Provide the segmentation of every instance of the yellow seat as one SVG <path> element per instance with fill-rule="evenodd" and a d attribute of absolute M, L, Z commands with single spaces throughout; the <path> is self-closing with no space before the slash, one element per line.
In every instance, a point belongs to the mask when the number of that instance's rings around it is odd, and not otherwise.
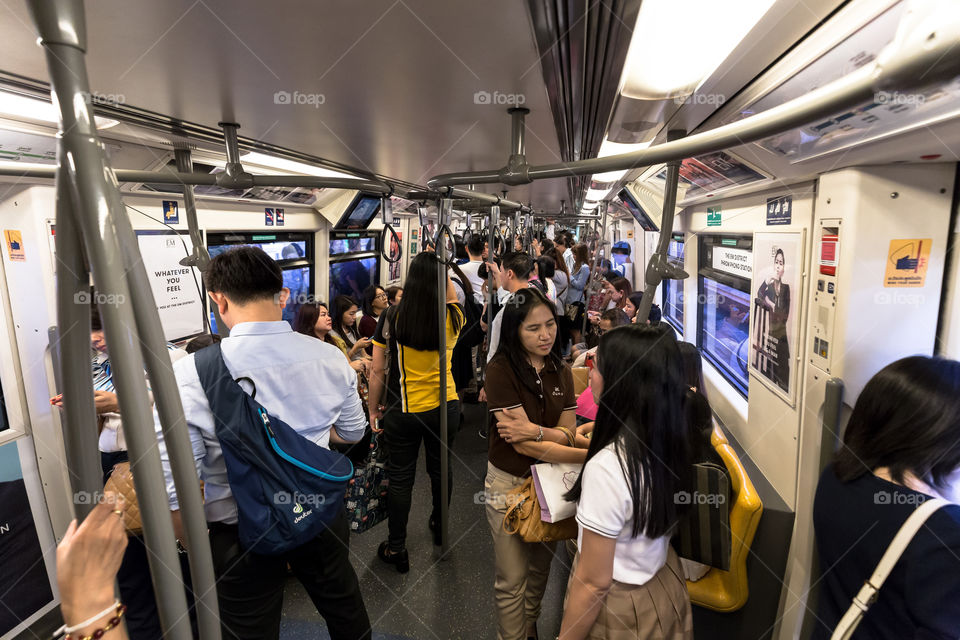
<path fill-rule="evenodd" d="M 571 370 L 573 376 L 575 397 L 579 398 L 579 397 L 588 386 L 589 384 L 589 368 L 585 367 L 573 367 Z"/>
<path fill-rule="evenodd" d="M 718 425 L 715 423 L 712 430 L 711 435 L 711 444 L 715 449 L 721 445 L 725 445 L 729 444 L 727 439 L 725 435 Z"/>
<path fill-rule="evenodd" d="M 732 504 L 728 514 L 732 538 L 729 571 L 712 568 L 697 582 L 686 581 L 692 604 L 720 612 L 734 612 L 746 603 L 749 594 L 746 563 L 749 552 L 763 509 L 762 502 L 754 486 L 747 475 L 737 455 L 729 444 L 721 444 L 715 447 L 730 475 Z"/>

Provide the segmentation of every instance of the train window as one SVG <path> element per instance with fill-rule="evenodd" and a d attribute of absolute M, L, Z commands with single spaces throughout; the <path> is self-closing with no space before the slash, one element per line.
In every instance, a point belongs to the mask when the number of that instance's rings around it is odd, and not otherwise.
<path fill-rule="evenodd" d="M 284 286 L 290 290 L 290 297 L 282 313 L 282 319 L 293 324 L 300 306 L 311 297 L 314 287 L 314 258 L 312 234 L 303 233 L 251 234 L 239 233 L 210 233 L 208 237 L 208 250 L 211 257 L 240 246 L 254 246 L 260 248 L 278 263 L 282 271 Z"/>
<path fill-rule="evenodd" d="M 662 291 L 662 304 L 663 318 L 669 323 L 682 335 L 683 331 L 684 311 L 683 305 L 684 285 L 684 280 L 664 280 Z M 682 235 L 674 235 L 669 244 L 667 254 L 668 260 L 672 263 L 683 267 L 684 245 L 684 239 Z"/>
<path fill-rule="evenodd" d="M 331 302 L 338 295 L 348 295 L 359 303 L 362 299 L 362 292 L 369 284 L 379 283 L 379 259 L 375 256 L 369 256 L 363 257 L 360 256 L 338 261 L 331 261 L 329 283 L 329 298 Z"/>
<path fill-rule="evenodd" d="M 698 344 L 704 357 L 716 367 L 728 382 L 743 395 L 747 395 L 748 381 L 747 368 L 749 345 L 749 323 L 752 265 L 752 238 L 748 236 L 700 236 L 700 269 L 698 275 Z"/>
<path fill-rule="evenodd" d="M 330 239 L 329 244 L 329 254 L 331 257 L 344 254 L 376 251 L 376 237 L 358 237 L 360 234 L 350 234 L 346 237 L 335 237 Z"/>

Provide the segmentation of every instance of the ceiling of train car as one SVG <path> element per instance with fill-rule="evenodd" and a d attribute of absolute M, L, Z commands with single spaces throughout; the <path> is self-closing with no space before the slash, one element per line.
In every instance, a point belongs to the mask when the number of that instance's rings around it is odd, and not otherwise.
<path fill-rule="evenodd" d="M 416 3 L 399 0 L 264 3 L 257 0 L 171 0 L 137 3 L 120 0 L 98 0 L 86 3 L 89 43 L 87 60 L 92 90 L 158 113 L 209 126 L 226 119 L 241 123 L 241 135 L 418 184 L 436 173 L 503 166 L 509 151 L 510 121 L 505 109 L 515 100 L 532 110 L 527 120 L 527 156 L 533 165 L 560 161 L 557 140 L 525 5 L 515 0 L 454 0 Z M 43 81 L 49 77 L 24 2 L 2 3 L 0 26 L 0 69 Z M 565 180 L 557 180 L 510 188 L 509 198 L 533 202 L 536 207 L 556 208 L 567 196 Z M 495 193 L 498 185 L 483 185 L 482 189 Z"/>

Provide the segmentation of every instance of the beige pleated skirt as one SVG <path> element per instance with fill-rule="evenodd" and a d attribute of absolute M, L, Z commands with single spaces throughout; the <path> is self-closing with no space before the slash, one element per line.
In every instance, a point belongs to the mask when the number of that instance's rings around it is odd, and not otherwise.
<path fill-rule="evenodd" d="M 607 595 L 602 609 L 588 636 L 589 640 L 691 640 L 693 636 L 692 612 L 688 593 L 680 562 L 674 550 L 670 546 L 665 566 L 645 585 L 633 585 L 614 581 Z"/>

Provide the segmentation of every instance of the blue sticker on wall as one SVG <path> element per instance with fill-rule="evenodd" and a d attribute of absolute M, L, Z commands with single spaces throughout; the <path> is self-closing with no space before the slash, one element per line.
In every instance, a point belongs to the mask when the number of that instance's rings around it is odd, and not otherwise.
<path fill-rule="evenodd" d="M 782 225 L 790 225 L 792 220 L 792 196 L 782 196 L 780 197 L 767 199 L 766 222 L 767 226 Z"/>
<path fill-rule="evenodd" d="M 166 224 L 178 224 L 179 222 L 178 201 L 162 201 L 163 209 L 163 219 Z"/>
<path fill-rule="evenodd" d="M 274 226 L 274 208 L 265 208 L 265 226 Z"/>
<path fill-rule="evenodd" d="M 284 226 L 284 216 L 285 216 L 283 208 L 275 208 L 275 218 L 276 226 Z"/>

